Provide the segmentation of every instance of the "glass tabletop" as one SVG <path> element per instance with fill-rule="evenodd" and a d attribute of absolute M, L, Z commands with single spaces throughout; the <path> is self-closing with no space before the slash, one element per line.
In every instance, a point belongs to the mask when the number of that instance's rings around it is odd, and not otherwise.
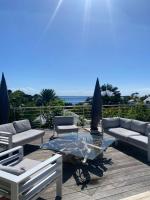
<path fill-rule="evenodd" d="M 41 146 L 42 149 L 47 149 L 62 153 L 68 155 L 72 155 L 80 158 L 93 160 L 94 159 L 98 156 L 112 144 L 115 140 L 116 139 L 111 139 L 103 138 L 102 136 L 98 135 L 91 134 L 88 132 L 86 133 L 67 133 L 59 137 L 49 141 Z"/>

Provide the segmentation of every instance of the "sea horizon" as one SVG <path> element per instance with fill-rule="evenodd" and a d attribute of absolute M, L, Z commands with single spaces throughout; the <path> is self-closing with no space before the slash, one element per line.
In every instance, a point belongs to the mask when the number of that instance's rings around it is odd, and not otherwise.
<path fill-rule="evenodd" d="M 85 102 L 88 97 L 92 97 L 90 96 L 74 96 L 70 95 L 72 96 L 67 95 L 69 96 L 66 95 L 64 96 L 58 96 L 59 98 L 63 100 L 67 103 L 72 103 L 74 106 L 76 104 Z"/>

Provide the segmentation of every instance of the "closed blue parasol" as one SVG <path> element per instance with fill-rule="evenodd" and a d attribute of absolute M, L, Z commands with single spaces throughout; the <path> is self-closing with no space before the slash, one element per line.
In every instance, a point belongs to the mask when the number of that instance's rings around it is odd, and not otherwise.
<path fill-rule="evenodd" d="M 9 119 L 9 108 L 10 110 L 9 105 L 9 101 L 7 87 L 4 75 L 2 72 L 2 77 L 0 85 L 0 124 L 3 124 L 8 123 Z"/>
<path fill-rule="evenodd" d="M 100 121 L 101 118 L 102 120 L 102 103 L 101 90 L 98 78 L 97 79 L 94 92 L 92 103 L 91 119 L 91 132 L 98 131 L 98 125 Z"/>

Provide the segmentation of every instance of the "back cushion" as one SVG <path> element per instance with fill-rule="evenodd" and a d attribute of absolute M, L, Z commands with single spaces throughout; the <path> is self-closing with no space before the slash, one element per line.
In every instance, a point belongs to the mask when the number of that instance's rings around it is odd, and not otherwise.
<path fill-rule="evenodd" d="M 70 116 L 65 116 L 67 117 L 63 116 L 56 116 L 54 119 L 55 126 L 56 125 L 73 125 L 74 123 L 74 117 Z"/>
<path fill-rule="evenodd" d="M 131 123 L 131 130 L 138 132 L 145 135 L 146 129 L 148 123 L 146 122 L 144 122 L 136 120 L 132 120 Z"/>
<path fill-rule="evenodd" d="M 150 133 L 150 124 L 148 124 L 146 128 L 145 136 L 146 135 L 147 137 Z"/>
<path fill-rule="evenodd" d="M 104 129 L 111 128 L 115 128 L 120 126 L 120 122 L 119 124 L 120 120 L 118 117 L 113 117 L 115 118 L 103 118 L 102 121 L 102 126 Z"/>
<path fill-rule="evenodd" d="M 13 123 L 10 123 L 6 124 L 0 125 L 0 131 L 7 132 L 14 134 L 16 134 L 16 131 L 13 125 Z"/>
<path fill-rule="evenodd" d="M 31 129 L 31 126 L 29 120 L 25 119 L 27 120 L 14 121 L 13 124 L 15 129 L 17 133 L 23 132 Z"/>
<path fill-rule="evenodd" d="M 120 127 L 127 129 L 131 130 L 129 129 L 131 129 L 131 119 L 121 118 L 120 119 Z"/>
<path fill-rule="evenodd" d="M 14 168 L 16 167 L 10 166 L 4 166 L 0 164 L 0 170 L 5 171 L 5 172 L 13 174 L 18 176 L 24 173 L 25 171 L 26 170 L 22 168 L 18 169 Z"/>

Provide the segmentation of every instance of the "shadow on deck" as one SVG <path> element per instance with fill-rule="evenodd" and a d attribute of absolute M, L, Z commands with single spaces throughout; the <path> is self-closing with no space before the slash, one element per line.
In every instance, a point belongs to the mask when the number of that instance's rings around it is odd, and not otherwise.
<path fill-rule="evenodd" d="M 147 153 L 135 147 L 129 145 L 122 142 L 119 142 L 117 146 L 113 146 L 107 149 L 107 150 L 104 154 L 104 159 L 96 159 L 94 162 L 90 161 L 85 165 L 78 163 L 63 163 L 63 200 L 78 200 L 76 199 L 85 200 L 117 200 L 149 190 L 150 186 L 150 173 L 149 166 L 147 162 Z M 48 150 L 41 150 L 38 144 L 39 141 L 35 141 L 32 145 L 26 145 L 24 148 L 25 156 L 33 159 L 40 160 L 47 159 L 54 153 Z M 41 196 L 38 200 L 58 200 L 58 198 L 55 198 L 55 185 L 47 189 Z M 47 132 L 44 139 L 46 142 L 50 136 L 50 132 Z"/>

